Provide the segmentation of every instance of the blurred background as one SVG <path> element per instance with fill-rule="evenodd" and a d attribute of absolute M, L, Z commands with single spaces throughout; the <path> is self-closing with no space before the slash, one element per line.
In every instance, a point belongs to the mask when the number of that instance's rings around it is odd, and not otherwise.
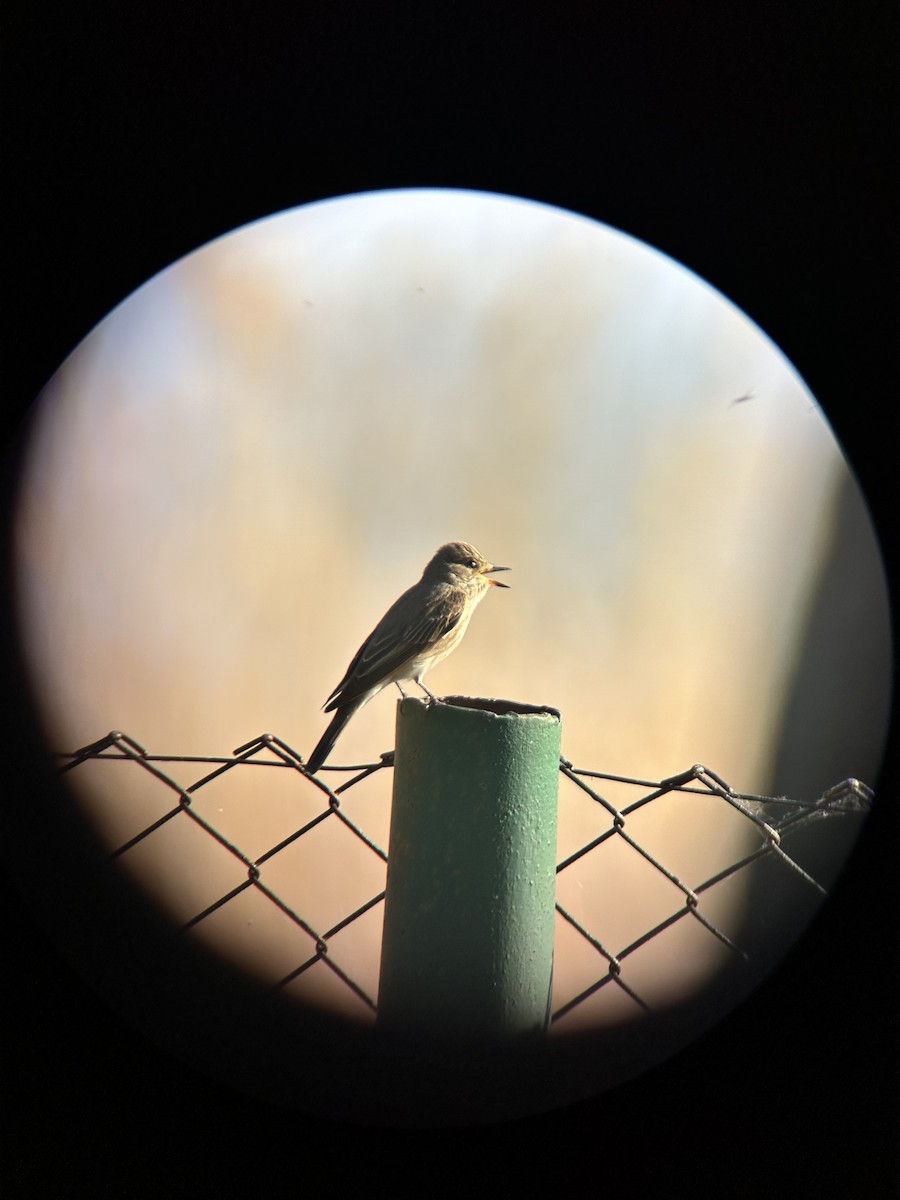
<path fill-rule="evenodd" d="M 284 213 L 213 242 L 154 278 L 107 317 L 63 364 L 37 406 L 15 524 L 21 632 L 51 749 L 64 753 L 121 728 L 154 753 L 222 755 L 266 730 L 308 755 L 328 719 L 320 710 L 365 635 L 443 541 L 465 539 L 512 572 L 478 609 L 462 646 L 427 679 L 435 692 L 500 697 L 561 709 L 563 754 L 579 766 L 652 780 L 704 761 L 739 790 L 811 799 L 847 775 L 875 782 L 887 724 L 891 653 L 886 586 L 871 525 L 842 455 L 813 397 L 775 346 L 716 291 L 664 256 L 600 224 L 533 203 L 479 193 L 406 190 L 353 196 Z M 377 860 L 351 858 L 329 823 L 291 859 L 279 858 L 278 890 L 315 925 L 326 925 L 385 885 Z M 125 858 L 134 875 L 173 919 L 184 922 L 233 882 L 234 862 L 174 826 L 170 837 Z M 250 856 L 264 852 L 321 807 L 321 792 L 255 773 L 252 790 L 236 777 L 209 794 L 209 819 Z M 722 809 L 690 813 L 683 804 L 652 808 L 640 833 L 690 881 L 741 855 L 748 829 Z M 298 960 L 297 929 L 253 894 L 197 928 L 197 937 L 264 980 L 280 977 Z M 638 861 L 602 873 L 588 861 L 562 883 L 560 899 L 615 947 L 655 917 Z M 123 793 L 121 773 L 98 763 L 72 773 L 81 810 L 111 850 L 163 812 L 150 780 Z M 647 950 L 643 984 L 658 1004 L 685 999 L 717 969 L 717 953 L 678 927 Z M 393 746 L 394 696 L 386 691 L 351 721 L 329 762 L 369 762 Z M 347 796 L 353 818 L 387 848 L 391 780 L 387 773 Z M 377 992 L 380 909 L 343 949 L 356 977 Z M 598 818 L 589 806 L 560 807 L 560 855 L 593 836 Z M 366 1020 L 353 998 L 310 971 L 297 995 Z M 710 895 L 710 916 L 730 929 L 742 922 L 747 889 L 737 886 Z M 622 1020 L 621 1005 L 605 991 L 572 1015 L 579 1024 Z M 554 990 L 565 1001 L 582 970 L 574 955 L 557 957 Z M 830 872 L 850 847 L 847 839 L 829 849 Z"/>

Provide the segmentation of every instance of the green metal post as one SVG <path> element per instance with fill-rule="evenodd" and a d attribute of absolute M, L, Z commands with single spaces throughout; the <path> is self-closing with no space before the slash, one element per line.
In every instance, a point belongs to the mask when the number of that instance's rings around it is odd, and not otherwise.
<path fill-rule="evenodd" d="M 390 1032 L 430 1035 L 437 1039 L 474 1037 L 496 1041 L 547 1029 L 553 959 L 560 720 L 558 711 L 501 701 L 450 697 L 435 705 L 407 697 L 398 704 L 392 811 L 378 1009 L 378 1026 Z"/>

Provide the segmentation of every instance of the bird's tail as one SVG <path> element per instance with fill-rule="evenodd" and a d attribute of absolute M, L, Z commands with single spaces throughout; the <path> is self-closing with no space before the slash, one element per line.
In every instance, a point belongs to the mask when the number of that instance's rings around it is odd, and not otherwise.
<path fill-rule="evenodd" d="M 359 705 L 351 704 L 337 710 L 318 743 L 307 761 L 306 768 L 309 773 L 315 773 L 322 765 L 332 750 L 337 739 L 347 723 L 357 710 Z"/>

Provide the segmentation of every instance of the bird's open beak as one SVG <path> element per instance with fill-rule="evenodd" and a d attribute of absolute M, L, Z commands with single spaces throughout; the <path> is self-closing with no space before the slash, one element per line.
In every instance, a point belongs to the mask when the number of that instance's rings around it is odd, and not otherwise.
<path fill-rule="evenodd" d="M 509 570 L 511 568 L 500 566 L 491 566 L 484 569 L 483 574 L 486 575 L 496 572 Z M 485 581 L 491 585 L 500 587 L 509 588 L 510 585 L 501 582 L 495 579 L 490 579 L 490 578 Z"/>

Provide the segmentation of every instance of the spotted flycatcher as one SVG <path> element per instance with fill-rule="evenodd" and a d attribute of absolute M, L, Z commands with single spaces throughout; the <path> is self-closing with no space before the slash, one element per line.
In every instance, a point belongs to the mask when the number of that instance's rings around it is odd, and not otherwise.
<path fill-rule="evenodd" d="M 401 680 L 414 680 L 433 701 L 437 700 L 421 681 L 426 672 L 457 648 L 475 608 L 491 586 L 508 587 L 489 575 L 509 568 L 491 565 L 472 545 L 462 542 L 451 542 L 442 546 L 426 566 L 421 578 L 391 606 L 357 652 L 342 679 L 325 704 L 325 712 L 337 711 L 307 762 L 307 771 L 315 773 L 326 759 L 347 722 L 367 702 L 390 683 L 396 683 L 402 694 Z"/>

